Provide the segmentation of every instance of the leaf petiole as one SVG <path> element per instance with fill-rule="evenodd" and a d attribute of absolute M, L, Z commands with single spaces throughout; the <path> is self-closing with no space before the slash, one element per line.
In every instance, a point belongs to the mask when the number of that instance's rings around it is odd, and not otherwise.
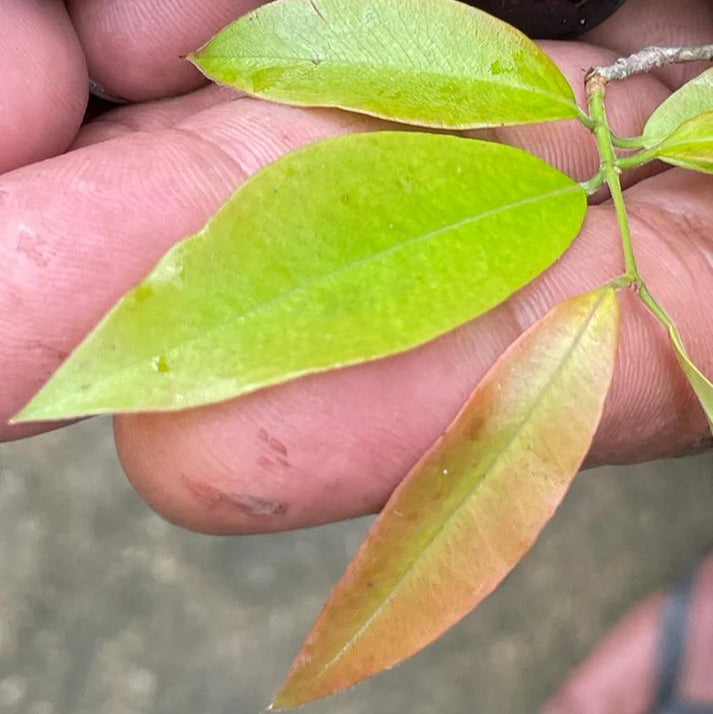
<path fill-rule="evenodd" d="M 590 179 L 579 184 L 588 195 L 592 195 L 598 191 L 605 183 L 605 178 L 604 174 L 601 170 Z"/>
<path fill-rule="evenodd" d="M 638 294 L 641 301 L 658 320 L 668 329 L 678 331 L 673 320 L 653 296 L 646 285 L 642 283 L 640 283 Z"/>
<path fill-rule="evenodd" d="M 628 150 L 641 149 L 645 145 L 643 136 L 629 137 L 622 137 L 612 132 L 611 136 L 613 145 L 618 148 Z"/>
<path fill-rule="evenodd" d="M 617 160 L 617 164 L 620 169 L 623 170 L 635 168 L 643 165 L 657 158 L 658 152 L 658 147 L 654 147 L 625 157 L 621 157 Z"/>
<path fill-rule="evenodd" d="M 594 119 L 582 109 L 577 105 L 578 116 L 580 123 L 588 129 L 593 131 L 596 125 L 596 123 Z"/>
<path fill-rule="evenodd" d="M 649 310 L 667 329 L 675 353 L 679 363 L 690 385 L 697 397 L 707 418 L 712 434 L 713 432 L 713 384 L 692 360 L 685 347 L 680 333 L 674 321 L 652 295 L 646 286 L 642 284 L 639 290 L 639 296 L 642 302 Z"/>

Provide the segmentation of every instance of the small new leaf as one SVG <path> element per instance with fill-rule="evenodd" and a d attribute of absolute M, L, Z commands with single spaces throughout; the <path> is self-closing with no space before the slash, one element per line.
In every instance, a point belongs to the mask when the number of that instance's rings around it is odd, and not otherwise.
<path fill-rule="evenodd" d="M 344 689 L 414 654 L 458 621 L 486 597 L 525 554 L 558 505 L 588 452 L 599 421 L 613 372 L 618 342 L 619 305 L 614 291 L 607 288 L 561 303 L 525 334 L 495 364 L 443 436 L 430 449 L 398 487 L 333 593 L 301 650 L 272 708 L 283 709 L 306 703 Z"/>
<path fill-rule="evenodd" d="M 571 86 L 547 55 L 522 33 L 494 17 L 453 0 L 280 0 L 260 7 L 228 27 L 188 58 L 211 79 L 263 98 L 295 105 L 336 107 L 422 126 L 460 129 L 576 118 L 578 111 Z"/>
<path fill-rule="evenodd" d="M 542 272 L 565 251 L 579 231 L 586 211 L 586 193 L 577 183 L 534 156 L 513 147 L 451 136 L 404 132 L 385 132 L 339 137 L 288 154 L 246 182 L 201 232 L 172 248 L 144 282 L 127 294 L 24 410 L 17 420 L 57 419 L 93 413 L 180 409 L 224 400 L 302 375 L 384 356 L 419 345 L 491 309 Z"/>
<path fill-rule="evenodd" d="M 676 131 L 681 126 L 695 117 L 713 111 L 713 69 L 709 69 L 691 80 L 674 93 L 653 112 L 646 125 L 643 137 L 645 146 L 650 149 L 655 147 Z"/>
<path fill-rule="evenodd" d="M 673 347 L 680 364 L 689 381 L 692 388 L 697 396 L 710 425 L 711 431 L 713 434 L 713 384 L 700 370 L 693 362 L 690 358 L 684 346 L 679 332 L 673 325 L 669 325 L 669 332 Z"/>
<path fill-rule="evenodd" d="M 683 124 L 661 142 L 656 149 L 656 157 L 670 164 L 707 173 L 713 173 L 713 110 L 692 118 Z"/>

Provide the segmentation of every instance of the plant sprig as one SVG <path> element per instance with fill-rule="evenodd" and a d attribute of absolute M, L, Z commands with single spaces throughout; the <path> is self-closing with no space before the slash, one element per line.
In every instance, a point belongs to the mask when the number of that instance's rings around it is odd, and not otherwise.
<path fill-rule="evenodd" d="M 600 171 L 591 181 L 584 184 L 594 193 L 604 181 L 608 185 L 619 223 L 626 268 L 623 282 L 634 286 L 638 292 L 646 295 L 644 302 L 668 329 L 672 322 L 655 302 L 645 285 L 637 265 L 620 176 L 624 170 L 639 167 L 659 157 L 661 153 L 660 145 L 623 157 L 618 156 L 616 149 L 641 148 L 646 142 L 644 137 L 623 138 L 615 136 L 607 122 L 606 103 L 607 85 L 611 82 L 625 80 L 633 76 L 675 64 L 713 60 L 713 45 L 667 47 L 651 46 L 607 66 L 595 67 L 586 74 L 585 83 L 591 129 L 596 139 L 601 161 Z"/>
<path fill-rule="evenodd" d="M 612 65 L 590 69 L 585 79 L 586 92 L 593 133 L 596 139 L 601 159 L 601 169 L 591 182 L 591 191 L 598 189 L 598 181 L 605 182 L 609 188 L 618 219 L 626 268 L 625 274 L 613 280 L 611 284 L 619 288 L 631 287 L 650 312 L 667 330 L 677 357 L 713 428 L 713 385 L 694 364 L 687 353 L 675 322 L 650 291 L 638 267 L 620 176 L 623 171 L 643 165 L 659 157 L 666 158 L 667 137 L 658 143 L 627 156 L 620 157 L 616 150 L 647 146 L 646 136 L 631 138 L 616 137 L 609 127 L 606 114 L 606 89 L 610 82 L 623 81 L 633 76 L 674 64 L 713 60 L 713 44 L 704 46 L 648 47 L 639 52 L 618 60 Z M 704 73 L 667 102 L 674 105 L 704 78 L 711 77 L 713 86 L 713 75 Z M 693 114 L 693 121 L 704 115 L 694 103 L 683 117 L 677 117 L 683 127 L 691 120 L 688 115 Z M 673 136 L 680 129 L 668 127 Z M 713 91 L 708 104 L 713 107 Z M 709 130 L 709 136 L 713 136 L 713 130 Z M 646 129 L 653 124 L 651 119 Z"/>
<path fill-rule="evenodd" d="M 414 131 L 350 135 L 315 144 L 287 155 L 245 182 L 200 232 L 175 246 L 140 285 L 125 295 L 16 419 L 58 419 L 105 412 L 175 410 L 229 399 L 310 373 L 376 359 L 413 348 L 492 309 L 543 272 L 565 252 L 580 231 L 590 195 L 608 185 L 621 236 L 625 271 L 600 288 L 555 306 L 500 357 L 440 439 L 411 470 L 387 504 L 304 645 L 273 707 L 284 708 L 323 697 L 395 664 L 432 641 L 482 600 L 523 556 L 558 505 L 591 447 L 614 370 L 619 333 L 618 290 L 631 289 L 668 331 L 674 351 L 713 428 L 713 385 L 687 354 L 675 322 L 652 295 L 639 268 L 621 180 L 622 172 L 658 159 L 689 169 L 713 173 L 713 69 L 700 75 L 671 96 L 653 114 L 640 137 L 619 137 L 608 126 L 607 83 L 673 63 L 713 59 L 713 46 L 647 49 L 587 74 L 587 111 L 577 105 L 571 86 L 546 54 L 520 32 L 483 12 L 447 0 L 280 0 L 240 18 L 189 58 L 212 79 L 264 99 L 297 105 L 335 107 L 423 127 L 448 130 L 576 119 L 594 134 L 600 157 L 599 172 L 581 184 L 521 149 L 461 137 Z"/>

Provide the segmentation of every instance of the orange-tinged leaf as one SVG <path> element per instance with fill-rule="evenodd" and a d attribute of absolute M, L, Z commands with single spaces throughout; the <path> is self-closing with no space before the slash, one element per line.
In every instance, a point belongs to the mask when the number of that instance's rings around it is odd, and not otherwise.
<path fill-rule="evenodd" d="M 510 347 L 481 382 L 447 431 L 418 462 L 392 496 L 330 598 L 297 657 L 286 682 L 272 706 L 276 710 L 301 705 L 344 689 L 410 656 L 441 635 L 487 596 L 529 549 L 563 497 L 589 449 L 601 415 L 614 368 L 618 339 L 619 304 L 613 289 L 606 288 L 561 303 Z"/>

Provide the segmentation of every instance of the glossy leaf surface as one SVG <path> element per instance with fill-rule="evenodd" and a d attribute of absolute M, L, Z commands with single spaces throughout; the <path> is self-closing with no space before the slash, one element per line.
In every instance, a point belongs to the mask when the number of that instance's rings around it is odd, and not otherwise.
<path fill-rule="evenodd" d="M 273 706 L 278 709 L 300 705 L 343 689 L 412 655 L 457 622 L 487 596 L 526 553 L 559 504 L 588 451 L 599 422 L 613 372 L 618 341 L 618 301 L 612 289 L 604 289 L 562 303 L 526 333 L 494 365 L 444 435 L 430 449 L 398 487 L 333 593 L 299 654 L 286 683 Z"/>
<path fill-rule="evenodd" d="M 656 156 L 663 161 L 681 167 L 708 173 L 713 173 L 713 111 L 709 111 L 686 122 L 660 143 L 656 150 Z"/>
<path fill-rule="evenodd" d="M 289 154 L 245 183 L 203 231 L 173 248 L 143 283 L 129 293 L 76 351 L 22 413 L 20 419 L 49 419 L 101 412 L 178 409 L 228 399 L 296 376 L 388 355 L 421 344 L 494 307 L 549 266 L 564 252 L 579 231 L 586 209 L 586 195 L 577 183 L 531 155 L 513 147 L 450 136 L 404 132 L 386 132 L 339 137 Z"/>
<path fill-rule="evenodd" d="M 680 334 L 672 325 L 669 329 L 670 337 L 678 360 L 707 417 L 712 433 L 713 431 L 713 384 L 700 370 L 691 360 L 684 346 Z"/>
<path fill-rule="evenodd" d="M 702 114 L 713 111 L 713 68 L 699 75 L 681 87 L 656 109 L 647 122 L 644 132 L 644 140 L 646 148 L 652 148 L 661 142 L 688 121 Z"/>
<path fill-rule="evenodd" d="M 456 129 L 547 121 L 578 117 L 573 91 L 557 67 L 531 40 L 507 24 L 483 12 L 450 0 L 280 0 L 263 6 L 229 26 L 189 58 L 211 79 L 273 101 L 297 105 L 337 107 L 413 124 Z"/>

